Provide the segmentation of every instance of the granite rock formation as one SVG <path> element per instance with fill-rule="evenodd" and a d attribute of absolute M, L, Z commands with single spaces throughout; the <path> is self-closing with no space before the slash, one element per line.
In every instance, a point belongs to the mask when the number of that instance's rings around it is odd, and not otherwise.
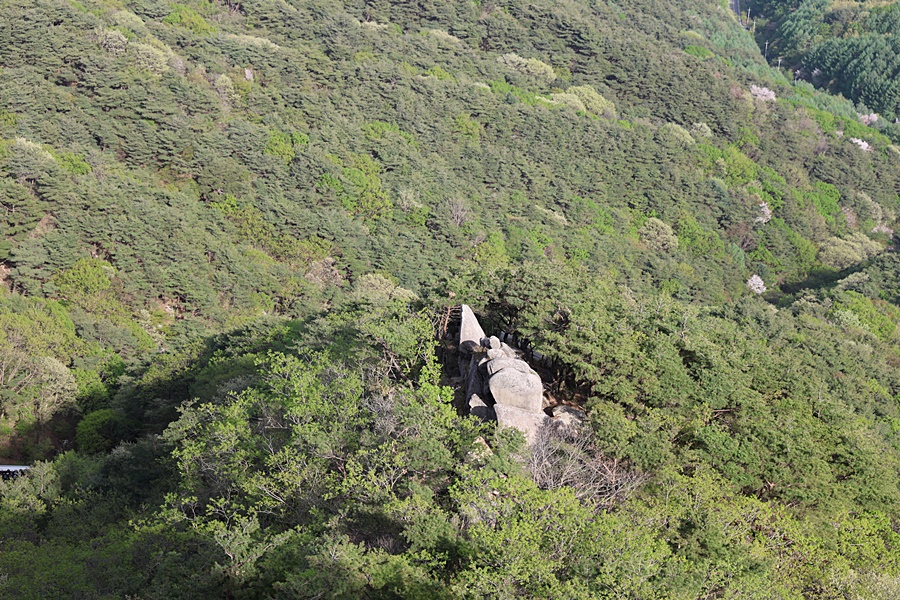
<path fill-rule="evenodd" d="M 487 337 L 470 307 L 462 305 L 460 331 L 460 371 L 464 377 L 466 388 L 466 399 L 470 413 L 488 420 L 496 419 L 500 427 L 516 427 L 524 433 L 529 442 L 533 441 L 539 427 L 550 418 L 543 412 L 543 386 L 540 377 L 518 354 L 516 350 L 495 336 Z"/>

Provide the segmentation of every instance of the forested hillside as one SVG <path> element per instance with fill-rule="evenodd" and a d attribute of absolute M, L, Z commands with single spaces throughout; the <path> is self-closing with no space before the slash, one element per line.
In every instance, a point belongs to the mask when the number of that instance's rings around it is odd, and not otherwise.
<path fill-rule="evenodd" d="M 900 129 L 897 125 L 900 114 L 900 45 L 896 36 L 900 31 L 900 4 L 892 2 L 861 2 L 845 3 L 826 0 L 761 0 L 749 3 L 751 14 L 756 14 L 759 27 L 753 26 L 758 41 L 772 62 L 785 60 L 785 66 L 793 69 L 796 77 L 843 96 L 858 104 L 858 110 L 868 124 L 880 116 L 888 121 L 880 126 L 897 141 Z"/>
<path fill-rule="evenodd" d="M 890 118 L 860 118 L 865 107 L 790 80 L 769 64 L 728 6 L 710 2 L 300 0 L 0 0 L 0 451 L 5 461 L 33 464 L 27 476 L 0 483 L 0 598 L 896 598 L 900 593 L 900 282 L 893 240 L 900 209 L 900 151 Z M 520 434 L 457 413 L 437 317 L 466 301 L 493 330 L 517 335 L 555 367 L 545 381 L 548 398 L 586 409 L 587 425 L 575 431 L 548 428 L 530 448 Z M 800 62 L 848 40 L 796 44 Z M 845 93 L 890 117 L 893 105 Z"/>

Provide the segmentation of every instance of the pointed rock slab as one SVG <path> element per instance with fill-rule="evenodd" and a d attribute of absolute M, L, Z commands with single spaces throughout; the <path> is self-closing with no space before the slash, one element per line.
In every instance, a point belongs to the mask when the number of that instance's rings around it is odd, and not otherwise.
<path fill-rule="evenodd" d="M 497 404 L 501 404 L 534 413 L 541 413 L 543 404 L 543 387 L 540 377 L 531 371 L 527 373 L 507 368 L 493 374 L 488 381 L 490 392 Z"/>
<path fill-rule="evenodd" d="M 471 351 L 473 348 L 481 345 L 481 340 L 486 337 L 484 332 L 472 310 L 469 306 L 464 304 L 461 308 L 461 314 L 460 338 L 459 347 Z"/>
<path fill-rule="evenodd" d="M 494 407 L 499 427 L 507 427 L 516 428 L 523 432 L 529 445 L 533 443 L 537 435 L 539 428 L 550 418 L 542 412 L 534 413 L 517 408 L 500 404 L 496 404 Z"/>

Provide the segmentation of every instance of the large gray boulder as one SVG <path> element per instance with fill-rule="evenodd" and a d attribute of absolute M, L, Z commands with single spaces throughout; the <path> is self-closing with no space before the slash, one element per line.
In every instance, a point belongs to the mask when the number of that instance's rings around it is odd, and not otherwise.
<path fill-rule="evenodd" d="M 493 375 L 505 369 L 511 369 L 514 371 L 518 371 L 521 373 L 529 373 L 537 375 L 525 361 L 514 358 L 507 358 L 497 358 L 491 361 L 487 365 L 487 371 L 489 375 Z"/>
<path fill-rule="evenodd" d="M 524 372 L 510 368 L 506 368 L 491 375 L 488 384 L 491 394 L 497 403 L 535 413 L 542 412 L 543 396 L 543 387 L 540 377 L 532 372 Z"/>
<path fill-rule="evenodd" d="M 461 351 L 460 370 L 466 382 L 466 403 L 470 413 L 486 420 L 496 418 L 500 427 L 514 427 L 523 431 L 531 444 L 539 427 L 550 418 L 543 413 L 543 386 L 539 375 L 533 371 L 527 363 L 519 358 L 518 352 L 495 336 L 487 337 L 470 307 L 462 304 L 459 345 Z M 494 404 L 490 404 L 492 397 Z"/>
<path fill-rule="evenodd" d="M 516 428 L 523 432 L 529 445 L 535 441 L 539 428 L 550 418 L 542 412 L 535 413 L 520 409 L 512 406 L 508 406 L 497 403 L 494 407 L 499 427 L 507 427 Z"/>
<path fill-rule="evenodd" d="M 470 351 L 474 348 L 481 346 L 481 340 L 486 337 L 484 332 L 472 310 L 469 306 L 464 304 L 461 308 L 460 347 Z"/>
<path fill-rule="evenodd" d="M 502 358 L 497 358 L 490 360 L 487 364 L 487 371 L 491 376 L 505 369 L 510 369 L 524 373 L 534 373 L 526 362 L 518 359 L 513 359 L 505 356 Z"/>

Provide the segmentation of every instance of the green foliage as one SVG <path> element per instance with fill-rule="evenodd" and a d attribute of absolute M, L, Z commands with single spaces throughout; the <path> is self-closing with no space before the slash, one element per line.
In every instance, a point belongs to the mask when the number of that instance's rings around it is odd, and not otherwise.
<path fill-rule="evenodd" d="M 295 158 L 296 154 L 294 147 L 292 135 L 286 133 L 277 131 L 271 133 L 265 149 L 265 154 L 272 155 L 278 157 L 288 164 Z"/>
<path fill-rule="evenodd" d="M 7 111 L 0 111 L 0 126 L 7 128 L 11 128 L 15 127 L 17 123 L 16 115 Z"/>
<path fill-rule="evenodd" d="M 828 0 L 804 0 L 795 11 L 782 21 L 777 34 L 782 38 L 784 50 L 791 52 L 799 52 L 807 50 L 814 40 L 824 22 L 824 15 L 829 3 Z"/>
<path fill-rule="evenodd" d="M 842 214 L 839 204 L 841 197 L 839 190 L 834 186 L 830 184 L 822 182 L 815 182 L 811 191 L 801 192 L 803 199 L 812 203 L 816 209 L 826 220 L 830 224 L 834 225 L 836 218 Z"/>
<path fill-rule="evenodd" d="M 336 194 L 342 206 L 350 213 L 367 221 L 376 220 L 383 216 L 391 207 L 391 202 L 386 192 L 383 188 L 380 176 L 380 166 L 368 156 L 362 155 L 353 156 L 352 166 L 342 168 L 339 176 L 328 173 L 322 176 L 321 183 Z"/>
<path fill-rule="evenodd" d="M 650 248 L 658 252 L 673 252 L 679 248 L 679 239 L 669 225 L 653 216 L 645 221 L 638 231 L 641 240 Z"/>
<path fill-rule="evenodd" d="M 809 272 L 814 266 L 818 249 L 813 242 L 805 238 L 793 230 L 788 230 L 787 235 L 789 241 L 793 247 L 796 253 L 797 261 L 800 266 L 802 271 Z"/>
<path fill-rule="evenodd" d="M 820 251 L 819 260 L 825 265 L 838 270 L 842 270 L 858 264 L 876 255 L 883 249 L 881 244 L 861 233 L 855 233 L 845 238 L 831 238 L 824 243 Z"/>
<path fill-rule="evenodd" d="M 707 48 L 703 46 L 693 45 L 688 45 L 683 49 L 686 53 L 701 59 L 704 60 L 715 56 L 714 53 Z"/>
<path fill-rule="evenodd" d="M 703 228 L 692 215 L 685 214 L 681 216 L 676 224 L 677 237 L 679 242 L 678 246 L 686 249 L 693 254 L 708 256 L 714 254 L 720 255 L 724 253 L 724 247 L 720 238 L 714 233 Z"/>
<path fill-rule="evenodd" d="M 892 115 L 895 10 L 763 2 L 755 35 L 770 39 L 769 59 L 874 108 L 859 107 L 769 69 L 749 33 L 713 3 L 562 3 L 244 2 L 41 2 L 3 2 L 0 18 L 0 439 L 4 458 L 20 461 L 55 455 L 23 478 L 0 485 L 0 595 L 19 598 L 382 597 L 738 598 L 891 597 L 900 571 L 896 534 L 898 496 L 897 261 L 884 248 L 898 223 L 900 176 Z M 519 434 L 459 416 L 453 343 L 434 337 L 449 304 L 475 305 L 488 331 L 517 334 L 526 353 L 541 357 L 549 399 L 586 407 L 589 425 L 578 435 L 547 430 L 530 449 Z M 751 275 L 761 276 L 770 291 L 758 298 L 746 286 Z M 750 85 L 774 90 L 777 102 L 752 97 Z"/>
<path fill-rule="evenodd" d="M 774 51 L 805 70 L 804 78 L 821 87 L 839 93 L 861 105 L 858 110 L 852 106 L 843 116 L 855 122 L 857 112 L 868 113 L 870 108 L 892 119 L 897 115 L 898 91 L 892 80 L 898 65 L 898 47 L 894 37 L 899 28 L 895 5 L 879 7 L 834 5 L 826 0 L 804 0 L 796 9 L 789 3 L 766 1 L 756 8 L 761 17 L 771 19 L 777 24 L 777 32 L 774 37 L 764 33 L 759 39 L 770 44 L 769 56 L 774 56 Z M 893 130 L 889 126 L 876 125 L 886 131 Z"/>
<path fill-rule="evenodd" d="M 502 65 L 526 75 L 542 80 L 546 83 L 552 83 L 556 78 L 556 73 L 551 66 L 536 58 L 524 58 L 513 53 L 509 53 L 500 56 L 498 60 Z"/>
<path fill-rule="evenodd" d="M 93 369 L 74 369 L 73 374 L 75 377 L 78 388 L 77 399 L 78 406 L 82 413 L 87 413 L 108 406 L 110 399 L 110 392 L 109 388 L 104 380 L 104 375 L 109 379 L 115 378 L 109 373 L 101 373 Z"/>
<path fill-rule="evenodd" d="M 70 299 L 96 295 L 111 288 L 111 277 L 115 276 L 115 271 L 107 261 L 94 258 L 85 258 L 78 261 L 70 268 L 58 274 L 55 279 L 55 283 L 62 297 Z"/>
<path fill-rule="evenodd" d="M 784 198 L 787 188 L 786 179 L 771 167 L 761 166 L 758 171 L 762 189 L 759 194 L 762 200 L 768 203 L 771 210 L 780 210 L 783 206 Z"/>
<path fill-rule="evenodd" d="M 466 139 L 479 140 L 482 132 L 482 125 L 470 116 L 465 114 L 455 115 L 453 120 L 455 132 L 461 137 Z"/>
<path fill-rule="evenodd" d="M 407 132 L 401 131 L 396 124 L 377 121 L 367 123 L 362 127 L 363 132 L 367 139 L 374 141 L 380 141 L 388 139 L 392 136 L 396 136 L 411 144 L 415 143 L 413 136 Z"/>
<path fill-rule="evenodd" d="M 497 80 L 488 82 L 492 92 L 505 98 L 506 101 L 511 103 L 517 101 L 529 105 L 535 105 L 546 99 L 534 93 L 521 89 L 503 80 Z"/>
<path fill-rule="evenodd" d="M 73 175 L 85 175 L 91 172 L 91 166 L 76 154 L 69 152 L 57 153 L 55 157 L 61 168 L 66 172 Z"/>
<path fill-rule="evenodd" d="M 614 103 L 601 96 L 592 86 L 586 85 L 584 86 L 573 86 L 566 89 L 565 94 L 572 95 L 580 101 L 584 106 L 586 110 L 598 116 L 603 116 L 615 119 L 616 112 Z M 556 93 L 555 97 L 560 96 Z"/>
<path fill-rule="evenodd" d="M 264 251 L 282 260 L 293 261 L 305 264 L 325 258 L 330 250 L 330 244 L 319 238 L 312 238 L 305 240 L 298 240 L 290 235 L 279 233 L 274 226 L 267 222 L 261 212 L 253 206 L 241 205 L 235 197 L 226 195 L 224 200 L 211 203 L 211 206 L 220 211 L 234 223 L 240 236 Z"/>
<path fill-rule="evenodd" d="M 884 341 L 892 341 L 895 337 L 900 309 L 882 301 L 870 300 L 858 292 L 847 290 L 835 300 L 832 311 L 832 315 L 839 316 L 841 311 L 848 311 L 854 315 L 860 325 Z"/>
<path fill-rule="evenodd" d="M 441 67 L 436 65 L 431 67 L 425 71 L 426 74 L 439 80 L 446 81 L 452 81 L 453 77 L 450 73 Z"/>
<path fill-rule="evenodd" d="M 183 27 L 200 36 L 209 35 L 216 33 L 216 28 L 208 24 L 204 18 L 192 8 L 188 6 L 180 4 L 172 4 L 172 9 L 170 13 L 162 19 L 162 22 Z"/>
<path fill-rule="evenodd" d="M 125 435 L 126 429 L 122 416 L 113 409 L 102 409 L 86 414 L 77 426 L 75 442 L 77 448 L 80 452 L 91 454 L 106 452 L 112 449 Z"/>
<path fill-rule="evenodd" d="M 697 144 L 697 148 L 701 151 L 705 169 L 722 177 L 729 186 L 740 186 L 755 181 L 758 176 L 758 167 L 753 161 L 734 146 L 728 146 L 723 150 L 707 144 Z"/>
<path fill-rule="evenodd" d="M 33 230 L 44 215 L 44 207 L 38 198 L 26 187 L 7 180 L 1 180 L 0 185 L 1 194 L 0 205 L 3 212 L 0 222 L 3 227 L 4 237 L 20 239 Z"/>

